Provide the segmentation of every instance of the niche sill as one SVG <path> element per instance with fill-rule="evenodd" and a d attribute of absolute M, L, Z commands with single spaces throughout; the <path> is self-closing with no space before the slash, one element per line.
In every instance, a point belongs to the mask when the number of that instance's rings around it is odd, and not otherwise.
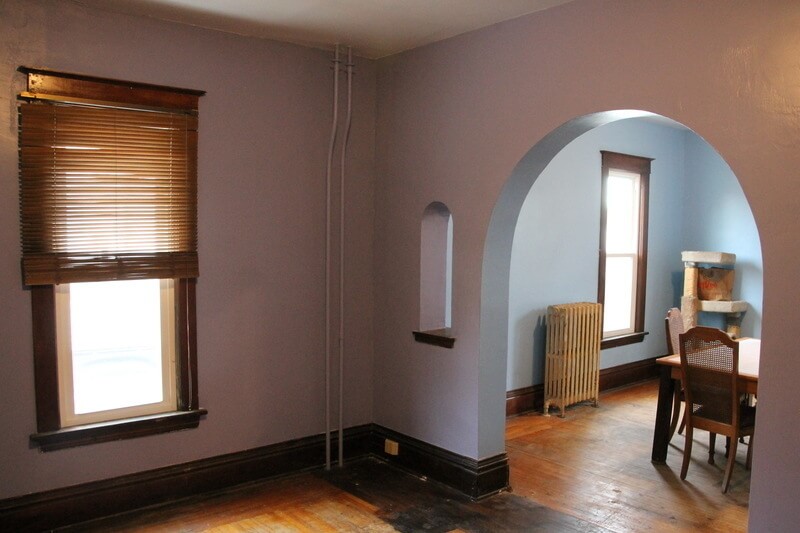
<path fill-rule="evenodd" d="M 413 335 L 416 342 L 424 343 L 451 349 L 454 345 L 456 339 L 451 334 L 451 328 L 442 328 L 440 329 L 421 331 L 412 331 Z"/>

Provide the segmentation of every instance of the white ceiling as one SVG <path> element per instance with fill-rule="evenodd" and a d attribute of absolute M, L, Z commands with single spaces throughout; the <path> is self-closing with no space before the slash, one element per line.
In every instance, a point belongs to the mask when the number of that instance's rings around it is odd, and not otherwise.
<path fill-rule="evenodd" d="M 366 58 L 380 58 L 506 20 L 566 3 L 572 0 L 72 0 L 79 4 L 106 10 L 141 15 L 249 36 L 278 40 L 319 48 L 331 49 L 335 43 L 352 46 L 355 54 Z"/>

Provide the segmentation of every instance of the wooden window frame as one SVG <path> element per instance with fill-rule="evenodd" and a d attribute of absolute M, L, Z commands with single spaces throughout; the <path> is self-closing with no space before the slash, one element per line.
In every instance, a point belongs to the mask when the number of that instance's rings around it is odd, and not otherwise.
<path fill-rule="evenodd" d="M 601 341 L 601 349 L 605 349 L 642 342 L 647 334 L 645 330 L 646 282 L 647 264 L 649 199 L 649 186 L 652 158 L 648 158 L 608 151 L 601 151 L 602 162 L 600 235 L 597 302 L 604 303 L 605 296 L 607 208 L 606 197 L 607 180 L 611 169 L 617 169 L 638 174 L 640 178 L 640 185 L 637 271 L 634 326 L 634 332 L 606 338 Z"/>
<path fill-rule="evenodd" d="M 175 288 L 176 311 L 175 320 L 176 343 L 177 411 L 62 428 L 58 387 L 58 361 L 56 335 L 55 289 L 53 285 L 32 286 L 31 291 L 37 421 L 37 432 L 30 437 L 44 452 L 69 447 L 154 434 L 197 427 L 201 416 L 207 414 L 206 410 L 199 407 L 196 341 L 196 279 L 178 279 Z"/>
<path fill-rule="evenodd" d="M 31 442 L 43 451 L 48 451 L 89 444 L 137 437 L 197 427 L 201 418 L 208 412 L 199 406 L 196 337 L 196 277 L 175 277 L 175 367 L 177 407 L 175 411 L 66 427 L 61 425 L 56 327 L 56 307 L 55 286 L 51 284 L 32 285 L 27 288 L 31 294 L 34 371 L 36 401 L 37 433 L 30 435 Z M 196 115 L 199 97 L 205 92 L 38 69 L 19 67 L 19 71 L 27 74 L 28 90 L 20 95 L 21 100 L 37 100 L 152 110 L 177 110 Z M 196 143 L 192 153 L 196 159 Z"/>

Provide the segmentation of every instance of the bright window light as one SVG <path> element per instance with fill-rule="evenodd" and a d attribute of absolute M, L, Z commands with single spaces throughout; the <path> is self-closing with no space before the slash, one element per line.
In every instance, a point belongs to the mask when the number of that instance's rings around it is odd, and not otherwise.
<path fill-rule="evenodd" d="M 632 330 L 634 313 L 633 290 L 632 280 L 635 275 L 635 261 L 629 257 L 609 257 L 606 262 L 606 271 L 605 286 L 606 296 L 604 314 L 604 331 L 611 332 Z"/>
<path fill-rule="evenodd" d="M 62 307 L 68 305 L 67 319 L 59 331 L 64 333 L 59 342 L 62 346 L 59 356 L 65 371 L 64 388 L 67 395 L 65 421 L 73 423 L 90 422 L 110 418 L 100 413 L 113 411 L 119 416 L 119 410 L 151 406 L 131 411 L 130 416 L 174 408 L 174 395 L 171 391 L 174 339 L 170 326 L 170 296 L 165 300 L 165 288 L 171 296 L 171 284 L 169 280 L 148 279 L 144 280 L 73 283 L 61 288 Z"/>
<path fill-rule="evenodd" d="M 639 192 L 638 181 L 639 175 L 621 171 L 610 171 L 607 183 L 607 233 L 606 247 L 607 253 L 635 253 L 638 248 Z"/>
<path fill-rule="evenodd" d="M 607 221 L 606 226 L 606 253 L 604 309 L 604 336 L 610 336 L 634 332 L 635 327 L 636 295 L 635 289 L 638 257 L 640 178 L 639 174 L 613 169 L 609 171 L 606 188 Z"/>

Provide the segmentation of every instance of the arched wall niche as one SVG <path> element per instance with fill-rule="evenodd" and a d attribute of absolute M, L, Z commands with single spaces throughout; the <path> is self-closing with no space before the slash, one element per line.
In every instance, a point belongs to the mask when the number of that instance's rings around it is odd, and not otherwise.
<path fill-rule="evenodd" d="M 421 224 L 420 277 L 420 331 L 428 331 L 451 327 L 452 289 L 453 225 L 453 217 L 448 207 L 442 202 L 434 201 L 427 206 L 423 212 Z"/>

